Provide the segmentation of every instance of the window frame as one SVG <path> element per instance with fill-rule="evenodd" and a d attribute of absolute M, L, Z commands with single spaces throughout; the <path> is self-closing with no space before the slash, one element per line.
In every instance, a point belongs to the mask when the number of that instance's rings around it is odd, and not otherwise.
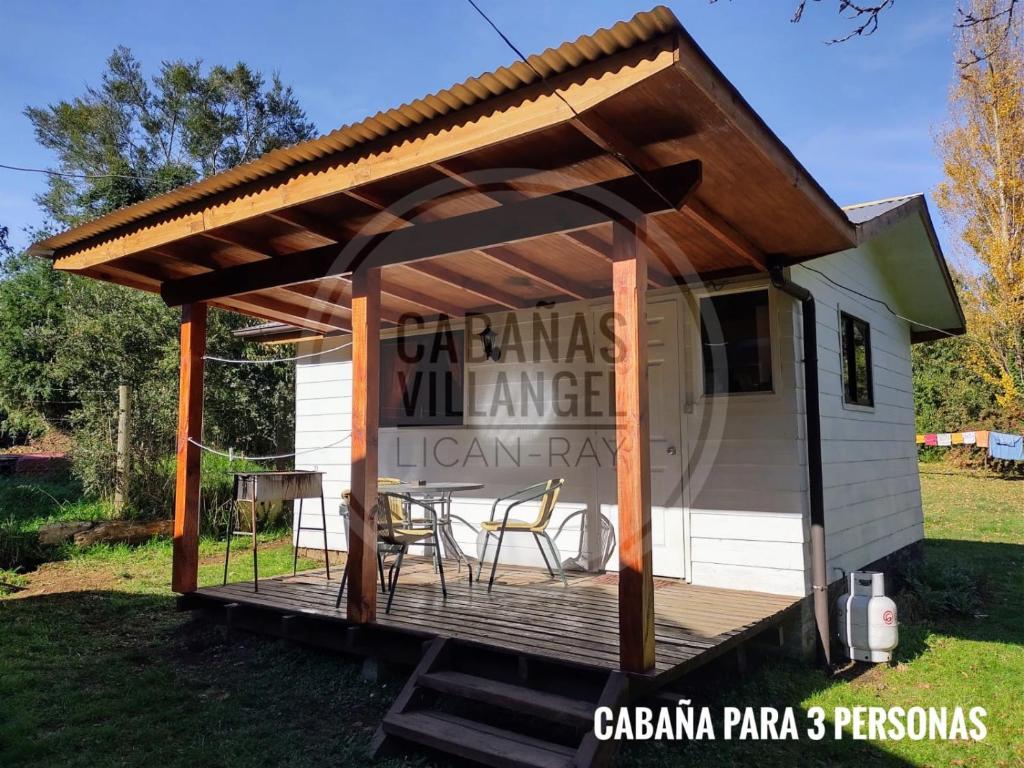
<path fill-rule="evenodd" d="M 776 301 L 776 292 L 770 284 L 764 283 L 755 284 L 739 284 L 731 286 L 723 286 L 715 290 L 703 289 L 691 292 L 694 300 L 693 311 L 696 366 L 695 390 L 700 400 L 726 397 L 735 398 L 756 398 L 765 399 L 777 397 L 779 393 L 779 383 L 782 375 L 778 344 L 779 332 Z M 769 320 L 768 325 L 771 380 L 771 385 L 768 389 L 737 392 L 706 392 L 706 374 L 703 351 L 703 340 L 701 317 L 701 301 L 705 299 L 712 300 L 717 297 L 760 292 L 767 294 Z"/>
<path fill-rule="evenodd" d="M 415 333 L 398 334 L 380 339 L 379 344 L 382 359 L 385 345 L 392 345 L 397 348 L 401 343 L 421 337 L 433 337 L 445 333 L 450 333 L 461 339 L 459 354 L 462 373 L 461 402 L 452 403 L 461 409 L 456 422 L 454 417 L 445 417 L 433 422 L 425 422 L 390 424 L 385 424 L 382 411 L 384 404 L 382 391 L 378 404 L 378 429 L 424 429 L 441 428 L 454 429 L 466 427 L 466 415 L 467 387 L 466 373 L 468 341 L 464 327 L 450 327 L 448 328 L 436 328 L 432 330 L 417 329 Z"/>
<path fill-rule="evenodd" d="M 839 334 L 840 383 L 843 405 L 858 409 L 871 410 L 875 407 L 874 392 L 873 357 L 871 338 L 871 323 L 852 313 L 839 308 Z M 856 377 L 856 359 L 853 329 L 854 324 L 861 324 L 863 328 L 865 355 L 865 370 L 867 402 L 856 399 L 857 384 Z M 850 333 L 846 333 L 848 323 L 850 327 Z"/>

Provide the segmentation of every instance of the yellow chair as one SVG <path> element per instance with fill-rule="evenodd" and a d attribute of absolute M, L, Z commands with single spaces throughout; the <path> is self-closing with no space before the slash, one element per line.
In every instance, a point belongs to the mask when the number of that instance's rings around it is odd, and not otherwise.
<path fill-rule="evenodd" d="M 508 532 L 528 533 L 532 534 L 552 578 L 555 574 L 541 540 L 547 544 L 564 586 L 568 586 L 556 547 L 547 531 L 560 491 L 565 481 L 561 478 L 555 478 L 527 487 L 508 496 L 496 499 L 492 507 L 490 519 L 482 523 L 482 528 L 486 534 L 478 568 L 477 580 L 479 580 L 491 537 L 497 537 L 497 543 L 488 584 L 488 592 L 490 592 L 494 581 L 504 535 Z M 540 500 L 538 516 L 532 521 L 510 519 L 510 513 L 516 507 L 528 502 Z M 499 505 L 508 502 L 501 520 L 495 519 Z"/>
<path fill-rule="evenodd" d="M 436 512 L 430 504 L 402 494 L 379 492 L 377 499 L 377 558 L 382 591 L 386 589 L 388 596 L 385 613 L 390 612 L 403 560 L 410 545 L 417 544 L 432 547 L 435 565 L 440 577 L 443 597 L 447 596 L 446 584 L 438 534 Z M 383 571 L 383 557 L 389 553 L 397 556 L 391 567 L 386 582 Z M 336 598 L 336 607 L 340 607 L 342 596 L 347 580 L 347 566 Z M 411 512 L 414 507 L 421 509 L 424 516 L 414 519 Z M 382 479 L 379 485 L 399 484 L 395 482 L 389 483 Z"/>

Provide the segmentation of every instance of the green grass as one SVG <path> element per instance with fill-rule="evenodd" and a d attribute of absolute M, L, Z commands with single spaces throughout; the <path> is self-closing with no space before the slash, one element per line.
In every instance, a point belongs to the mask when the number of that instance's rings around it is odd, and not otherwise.
<path fill-rule="evenodd" d="M 859 766 L 1024 766 L 1024 714 L 1021 706 L 1024 678 L 1024 482 L 955 472 L 933 464 L 922 465 L 922 488 L 926 522 L 925 562 L 939 570 L 952 566 L 970 573 L 981 591 L 982 605 L 976 616 L 963 617 L 940 615 L 901 617 L 900 640 L 895 666 L 865 666 L 832 681 L 819 671 L 789 662 L 767 664 L 741 683 L 722 686 L 721 679 L 704 682 L 692 695 L 693 706 L 793 706 L 799 715 L 814 705 L 829 711 L 841 706 L 926 707 L 984 706 L 987 710 L 988 737 L 982 742 L 824 740 L 820 742 L 704 742 L 631 746 L 623 751 L 622 764 L 646 768 L 686 765 L 719 766 L 754 763 L 760 766 L 823 765 Z"/>
<path fill-rule="evenodd" d="M 56 550 L 41 548 L 37 538 L 39 529 L 46 524 L 73 521 L 90 521 L 108 519 L 113 515 L 113 506 L 106 502 L 82 499 L 81 486 L 69 477 L 31 478 L 14 476 L 0 478 L 0 581 L 19 581 L 18 573 L 35 566 L 38 562 L 60 556 Z"/>
<path fill-rule="evenodd" d="M 94 547 L 26 576 L 27 591 L 0 599 L 0 766 L 141 766 L 288 766 L 363 765 L 371 732 L 402 683 L 371 684 L 360 679 L 358 661 L 241 633 L 226 643 L 218 631 L 175 611 L 168 589 L 170 550 L 166 540 L 139 547 Z M 688 765 L 987 766 L 1024 765 L 1024 724 L 1020 703 L 1024 666 L 1024 578 L 1024 483 L 949 473 L 932 465 L 923 468 L 928 560 L 955 563 L 976 578 L 983 601 L 976 617 L 923 614 L 902 626 L 897 665 L 866 668 L 861 674 L 833 680 L 796 662 L 771 662 L 744 677 L 725 671 L 693 687 L 694 705 L 826 707 L 863 705 L 986 706 L 990 736 L 982 743 L 912 742 L 716 742 L 626 745 L 620 763 L 641 768 Z M 286 542 L 261 548 L 260 569 L 265 576 L 290 570 L 291 551 Z M 201 584 L 220 581 L 223 543 L 202 541 Z M 232 565 L 232 578 L 249 578 L 252 557 L 243 543 Z"/>

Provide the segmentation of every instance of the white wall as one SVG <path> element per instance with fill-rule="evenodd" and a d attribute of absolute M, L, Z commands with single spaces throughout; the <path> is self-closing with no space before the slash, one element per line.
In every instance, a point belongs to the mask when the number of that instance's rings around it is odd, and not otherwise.
<path fill-rule="evenodd" d="M 808 593 L 809 539 L 799 311 L 792 299 L 771 289 L 774 392 L 704 398 L 695 295 L 669 289 L 652 293 L 651 298 L 675 296 L 682 311 L 679 334 L 684 455 L 685 549 L 688 579 L 697 584 L 797 595 Z M 917 471 L 907 326 L 880 307 L 832 287 L 813 272 L 797 266 L 791 277 L 811 290 L 817 299 L 827 541 L 830 566 L 848 569 L 864 565 L 923 536 Z M 466 364 L 467 414 L 465 427 L 381 429 L 380 474 L 412 479 L 478 481 L 487 485 L 481 493 L 457 495 L 454 511 L 476 525 L 487 517 L 493 497 L 557 474 L 568 479 L 551 531 L 574 510 L 585 509 L 593 522 L 600 513 L 615 524 L 613 445 L 608 432 L 589 428 L 585 418 L 556 431 L 535 426 L 546 422 L 535 415 L 488 413 L 499 371 L 507 372 L 514 400 L 519 372 L 548 374 L 569 369 L 580 375 L 601 365 L 524 362 L 507 353 L 499 362 L 470 362 Z M 299 452 L 345 440 L 350 424 L 351 368 L 347 349 L 297 363 L 296 445 Z M 871 323 L 876 406 L 870 410 L 842 404 L 837 316 L 840 308 Z M 325 471 L 331 549 L 346 548 L 337 505 L 350 476 L 348 441 L 338 446 L 299 455 L 296 467 Z M 815 260 L 811 265 L 863 293 L 892 299 L 869 250 L 855 257 L 850 252 Z M 508 538 L 508 562 L 542 564 L 531 537 Z M 525 347 L 531 344 L 529 312 L 494 316 L 492 323 L 500 338 L 506 323 L 515 320 Z M 579 302 L 556 307 L 560 317 L 591 313 L 602 302 Z M 575 555 L 579 528 L 571 526 L 558 541 L 563 557 Z M 472 531 L 456 524 L 459 543 L 472 555 L 477 547 Z M 339 344 L 332 341 L 301 344 L 299 355 Z M 319 533 L 302 533 L 302 546 L 317 547 L 321 541 Z M 560 324 L 559 345 L 570 343 L 569 320 Z M 766 287 L 763 281 L 715 289 L 727 291 Z M 616 568 L 617 552 L 607 566 Z"/>
<path fill-rule="evenodd" d="M 805 466 L 802 441 L 804 427 L 796 389 L 792 301 L 769 288 L 772 343 L 773 392 L 704 396 L 698 323 L 691 321 L 684 332 L 687 384 L 692 411 L 687 417 L 689 460 L 691 576 L 693 583 L 782 594 L 805 595 L 807 590 L 808 537 Z M 696 291 L 689 308 L 694 318 L 699 297 L 744 290 L 764 290 L 768 283 L 764 280 Z"/>
<path fill-rule="evenodd" d="M 500 361 L 483 361 L 479 340 L 467 329 L 466 337 L 473 350 L 465 366 L 466 397 L 464 426 L 427 428 L 381 428 L 379 435 L 380 475 L 412 480 L 478 482 L 486 484 L 482 491 L 456 494 L 452 511 L 476 526 L 488 518 L 494 499 L 550 477 L 564 477 L 566 482 L 549 531 L 553 536 L 564 520 L 580 509 L 595 517 L 600 506 L 598 476 L 603 472 L 614 472 L 614 439 L 606 443 L 596 431 L 586 427 L 595 420 L 582 417 L 564 420 L 558 429 L 551 429 L 552 374 L 569 371 L 580 377 L 598 367 L 578 358 L 572 363 L 532 363 L 533 325 L 531 312 L 495 315 L 490 320 L 505 350 Z M 296 380 L 296 451 L 338 441 L 349 433 L 351 414 L 351 366 L 348 348 L 328 355 L 299 361 Z M 350 456 L 347 440 L 342 446 L 297 456 L 297 468 L 325 470 L 330 548 L 347 549 L 338 509 L 342 490 L 349 486 Z M 556 343 L 563 359 L 572 340 L 573 315 L 581 313 L 593 334 L 589 303 L 578 302 L 557 306 Z M 531 535 L 511 535 L 503 543 L 502 562 L 542 566 L 541 556 Z M 545 375 L 544 414 L 521 412 L 520 372 Z M 580 519 L 576 516 L 556 541 L 563 559 L 578 554 Z M 516 407 L 510 412 L 493 406 L 498 374 L 503 371 Z M 453 533 L 466 552 L 475 557 L 477 550 L 477 534 L 456 522 Z M 341 340 L 300 344 L 299 355 L 345 342 Z M 323 546 L 320 533 L 302 532 L 301 546 Z M 537 508 L 534 503 L 517 510 L 516 517 L 531 519 Z M 513 352 L 519 338 L 526 352 L 526 363 Z M 507 324 L 515 324 L 519 336 L 509 335 L 503 345 Z"/>
<path fill-rule="evenodd" d="M 916 448 L 909 325 L 879 304 L 838 288 L 812 269 L 794 267 L 791 279 L 811 290 L 816 299 L 825 502 L 826 544 L 830 581 L 840 577 L 839 568 L 848 571 L 863 566 L 923 538 L 923 520 Z M 874 396 L 873 408 L 845 404 L 842 392 L 839 316 L 840 310 L 870 323 Z M 844 286 L 898 307 L 897 302 L 877 263 L 877 256 L 870 245 L 812 261 L 809 265 Z"/>

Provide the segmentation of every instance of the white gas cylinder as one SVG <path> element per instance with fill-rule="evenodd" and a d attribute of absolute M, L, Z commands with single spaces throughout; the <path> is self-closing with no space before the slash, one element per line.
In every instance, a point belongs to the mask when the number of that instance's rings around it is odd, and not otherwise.
<path fill-rule="evenodd" d="M 886 662 L 891 660 L 893 650 L 898 645 L 898 631 L 897 610 L 895 602 L 885 595 L 884 574 L 879 572 L 858 571 L 849 574 L 849 591 L 839 598 L 837 627 L 840 639 L 850 659 L 874 662 Z"/>

